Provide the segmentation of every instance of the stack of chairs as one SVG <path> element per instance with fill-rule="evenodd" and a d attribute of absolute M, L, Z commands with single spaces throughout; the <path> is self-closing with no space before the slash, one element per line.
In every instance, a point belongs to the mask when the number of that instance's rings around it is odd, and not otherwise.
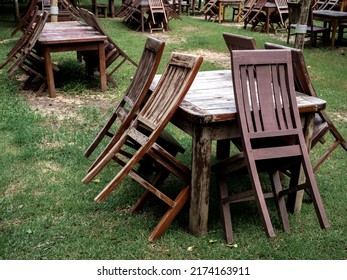
<path fill-rule="evenodd" d="M 91 167 L 83 180 L 85 184 L 89 183 L 95 176 L 99 174 L 110 161 L 116 162 L 121 168 L 116 175 L 94 199 L 98 202 L 102 202 L 119 184 L 122 180 L 129 176 L 145 189 L 142 195 L 131 209 L 132 212 L 140 210 L 150 197 L 156 197 L 169 207 L 149 237 L 150 241 L 158 239 L 165 231 L 189 198 L 190 192 L 191 171 L 174 156 L 177 150 L 171 141 L 166 140 L 165 128 L 187 92 L 195 77 L 202 62 L 202 57 L 173 53 L 155 89 L 148 95 L 148 90 L 154 76 L 156 68 L 161 56 L 159 48 L 149 50 L 149 45 L 160 45 L 155 41 L 149 39 L 146 44 L 143 55 L 134 79 L 124 97 L 117 107 L 115 112 L 100 134 L 108 134 L 108 126 L 113 123 L 117 115 L 121 122 L 119 129 L 114 133 L 108 145 Z M 177 191 L 179 195 L 174 195 L 161 187 L 169 174 L 175 175 L 184 185 Z M 93 143 L 97 144 L 100 140 L 95 140 L 86 152 L 86 156 L 95 148 Z M 126 102 L 131 106 L 127 111 L 121 108 Z M 142 169 L 142 165 L 146 166 L 146 173 Z M 135 185 L 129 185 L 125 187 L 135 187 Z M 147 55 L 152 52 L 151 58 Z"/>
<path fill-rule="evenodd" d="M 114 86 L 116 86 L 116 83 L 112 76 L 123 64 L 123 63 L 127 61 L 137 67 L 137 63 L 130 58 L 106 33 L 93 13 L 85 9 L 79 9 L 79 13 L 82 19 L 90 26 L 99 32 L 107 37 L 107 41 L 105 41 L 105 54 L 106 64 L 107 74 L 106 72 L 108 82 L 110 82 Z M 98 60 L 98 54 L 95 52 L 82 52 L 83 59 L 86 61 L 87 68 L 89 69 L 89 72 L 94 72 L 94 70 L 98 70 L 99 61 Z"/>
<path fill-rule="evenodd" d="M 16 27 L 12 32 L 11 35 L 13 36 L 19 31 L 25 32 L 26 31 L 31 20 L 38 12 L 37 6 L 38 4 L 38 0 L 32 0 L 28 5 L 25 13 L 22 17 L 20 21 Z"/>
<path fill-rule="evenodd" d="M 6 65 L 12 63 L 7 72 L 9 77 L 13 77 L 20 69 L 28 76 L 24 83 L 23 87 L 24 89 L 30 86 L 35 85 L 33 89 L 39 93 L 43 92 L 47 88 L 45 72 L 44 61 L 39 49 L 36 44 L 48 18 L 48 12 L 44 11 L 42 14 L 37 14 L 37 6 L 34 10 L 33 16 L 27 24 L 26 30 L 9 53 L 8 52 L 7 57 L 4 62 L 0 65 L 0 69 Z M 54 65 L 53 70 L 57 72 L 59 69 Z"/>

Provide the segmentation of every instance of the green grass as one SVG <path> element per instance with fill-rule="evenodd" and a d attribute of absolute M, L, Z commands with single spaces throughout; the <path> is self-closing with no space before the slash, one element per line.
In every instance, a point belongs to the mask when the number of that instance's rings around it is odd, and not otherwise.
<path fill-rule="evenodd" d="M 225 243 L 220 222 L 214 177 L 211 183 L 211 193 L 209 231 L 207 235 L 198 238 L 188 234 L 188 211 L 182 211 L 160 240 L 150 244 L 147 238 L 165 208 L 156 201 L 151 201 L 141 213 L 131 215 L 126 211 L 138 198 L 142 190 L 137 184 L 127 179 L 101 204 L 94 203 L 94 198 L 107 182 L 117 171 L 117 167 L 109 166 L 90 184 L 84 185 L 80 182 L 93 159 L 83 158 L 83 152 L 110 114 L 98 107 L 84 106 L 79 109 L 76 116 L 61 120 L 54 116 L 45 116 L 30 109 L 20 91 L 20 82 L 6 77 L 6 71 L 1 71 L 0 79 L 0 259 L 306 259 L 347 259 L 346 212 L 347 194 L 346 190 L 347 170 L 346 152 L 339 147 L 322 166 L 316 175 L 331 226 L 328 230 L 320 230 L 311 202 L 305 197 L 301 213 L 290 216 L 291 234 L 282 232 L 273 205 L 269 203 L 277 236 L 271 240 L 267 238 L 261 226 L 254 203 L 242 204 L 233 206 L 236 247 L 228 247 Z M 329 114 L 342 134 L 347 135 L 346 81 L 347 71 L 346 48 L 332 49 L 306 48 L 304 53 L 315 86 L 319 96 L 326 100 Z M 201 49 L 228 54 L 221 32 L 232 32 L 254 36 L 260 49 L 265 41 L 281 43 L 280 36 L 266 35 L 183 16 L 183 21 L 174 20 L 170 22 L 172 30 L 166 33 L 167 43 L 159 72 L 163 70 L 171 52 L 176 51 L 194 53 Z M 53 56 L 61 65 L 62 73 L 59 95 L 86 98 L 99 93 L 98 80 L 91 81 L 83 76 L 83 65 L 75 61 L 75 54 L 61 54 Z M 119 20 L 101 19 L 102 23 L 109 34 L 135 61 L 139 60 L 147 35 L 130 30 Z M 115 75 L 118 83 L 117 89 L 109 87 L 104 96 L 110 96 L 110 103 L 115 102 L 127 86 L 135 68 L 129 64 L 119 69 Z M 186 149 L 186 153 L 179 158 L 186 164 L 190 164 L 191 146 L 190 138 L 173 126 L 169 127 Z M 14 22 L 6 21 L 0 31 L 0 40 L 9 39 L 10 33 L 15 26 Z M 0 56 L 2 60 L 15 42 L 0 43 Z M 219 65 L 205 61 L 200 70 L 219 69 Z M 312 154 L 312 160 L 321 152 L 324 146 L 319 144 Z M 166 184 L 166 188 L 174 188 L 177 182 L 173 177 Z"/>

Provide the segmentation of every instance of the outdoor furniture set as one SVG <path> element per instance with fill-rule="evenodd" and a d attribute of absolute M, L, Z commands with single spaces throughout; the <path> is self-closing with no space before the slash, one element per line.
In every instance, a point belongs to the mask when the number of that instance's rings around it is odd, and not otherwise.
<path fill-rule="evenodd" d="M 227 243 L 234 241 L 229 203 L 255 200 L 261 220 L 267 235 L 271 237 L 275 236 L 265 199 L 273 198 L 278 206 L 280 219 L 284 230 L 289 231 L 287 208 L 291 211 L 297 210 L 301 207 L 302 195 L 305 190 L 310 196 L 321 228 L 330 227 L 314 176 L 314 170 L 309 160 L 308 152 L 313 144 L 312 136 L 319 137 L 315 132 L 315 115 L 319 115 L 326 128 L 325 133 L 329 131 L 337 138 L 334 147 L 341 145 L 347 151 L 346 142 L 338 132 L 324 112 L 325 102 L 315 96 L 314 92 L 307 92 L 307 85 L 311 85 L 304 61 L 300 64 L 291 64 L 303 53 L 299 51 L 293 56 L 293 49 L 271 50 L 256 50 L 256 44 L 253 38 L 223 34 L 232 56 L 232 70 L 197 72 L 202 58 L 188 55 L 173 53 L 163 74 L 154 76 L 160 55 L 158 51 L 149 56 L 148 46 L 151 42 L 160 45 L 158 41 L 148 37 L 139 66 L 129 87 L 110 118 L 85 153 L 89 157 L 105 136 L 112 137 L 104 149 L 95 159 L 82 182 L 88 184 L 97 176 L 103 176 L 103 169 L 112 162 L 116 162 L 120 168 L 96 197 L 96 202 L 102 202 L 128 176 L 137 183 L 123 186 L 132 188 L 138 184 L 145 189 L 138 201 L 130 209 L 130 213 L 141 209 L 151 196 L 157 197 L 167 205 L 168 209 L 150 235 L 148 240 L 153 241 L 161 236 L 186 202 L 190 201 L 189 212 L 189 231 L 193 234 L 199 236 L 207 233 L 210 179 L 213 170 L 216 174 L 221 197 L 222 213 Z M 184 151 L 172 137 L 168 137 L 164 130 L 169 121 L 192 137 L 192 156 L 190 168 L 178 160 L 175 155 Z M 238 176 L 239 172 L 249 173 L 251 180 L 251 187 L 238 195 L 229 195 L 226 176 Z M 165 178 L 172 173 L 182 182 L 172 199 L 164 192 Z M 274 189 L 269 193 L 264 191 L 257 172 L 268 172 Z M 217 157 L 220 161 L 213 167 L 211 166 L 212 140 L 217 140 Z M 290 180 L 289 187 L 282 187 L 281 180 L 282 175 L 289 176 Z M 229 157 L 231 143 L 235 145 L 241 153 Z M 151 69 L 142 70 L 143 64 L 148 64 Z M 121 123 L 111 130 L 117 119 Z M 301 72 L 291 67 L 304 67 Z M 324 155 L 319 164 L 326 159 Z M 142 74 L 142 80 L 137 76 Z"/>
<path fill-rule="evenodd" d="M 340 145 L 347 151 L 347 143 L 337 130 L 325 112 L 325 101 L 317 97 L 310 80 L 301 51 L 270 44 L 265 44 L 266 50 L 257 50 L 254 38 L 225 33 L 223 35 L 231 56 L 231 70 L 213 71 L 199 71 L 203 57 L 173 52 L 162 75 L 156 75 L 164 48 L 164 42 L 148 37 L 140 61 L 137 65 L 109 38 L 99 24 L 94 14 L 86 10 L 78 10 L 81 21 L 61 22 L 52 29 L 53 23 L 47 23 L 48 14 L 45 10 L 39 15 L 36 6 L 32 13 L 33 17 L 19 28 L 24 33 L 1 66 L 13 62 L 8 72 L 12 75 L 18 69 L 23 69 L 29 76 L 28 80 L 39 79 L 41 91 L 47 84 L 51 98 L 55 96 L 53 72 L 58 70 L 50 59 L 50 51 L 77 50 L 91 68 L 100 71 L 101 89 L 105 90 L 107 78 L 110 82 L 113 71 L 105 72 L 119 58 L 115 70 L 126 60 L 137 66 L 132 80 L 110 118 L 86 151 L 84 156 L 89 157 L 107 136 L 110 140 L 91 165 L 82 181 L 87 184 L 113 162 L 119 166 L 114 175 L 94 200 L 101 203 L 127 176 L 137 182 L 123 186 L 133 188 L 138 184 L 145 190 L 130 211 L 139 211 L 150 197 L 156 197 L 166 204 L 168 208 L 149 237 L 150 242 L 162 235 L 185 204 L 189 204 L 189 231 L 196 236 L 207 234 L 211 175 L 215 171 L 220 196 L 221 212 L 226 241 L 230 244 L 234 242 L 230 208 L 231 203 L 254 200 L 265 232 L 270 237 L 276 236 L 265 199 L 272 198 L 278 207 L 278 213 L 283 229 L 289 233 L 290 229 L 287 211 L 300 211 L 304 190 L 310 196 L 321 228 L 328 228 L 329 224 L 315 178 L 313 174 L 334 149 Z M 179 153 L 184 153 L 184 148 L 166 129 L 169 121 L 192 137 L 191 167 L 187 166 L 175 157 Z M 309 150 L 319 142 L 324 143 L 324 137 L 329 131 L 336 140 L 312 168 L 309 158 Z M 249 174 L 250 188 L 237 193 L 228 186 L 228 178 L 237 178 L 242 173 Z M 182 182 L 176 189 L 165 190 L 165 180 L 171 173 Z M 259 178 L 259 173 L 268 172 L 272 188 L 270 192 L 265 191 Z M 217 141 L 217 163 L 211 167 L 212 141 Z M 282 186 L 282 176 L 289 176 L 289 186 Z M 236 154 L 230 155 L 232 144 L 238 149 Z"/>

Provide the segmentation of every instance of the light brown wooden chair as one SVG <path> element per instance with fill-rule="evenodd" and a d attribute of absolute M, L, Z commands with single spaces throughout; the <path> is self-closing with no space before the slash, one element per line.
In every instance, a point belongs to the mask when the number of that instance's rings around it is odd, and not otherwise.
<path fill-rule="evenodd" d="M 248 50 L 257 49 L 256 42 L 254 38 L 252 37 L 235 34 L 223 32 L 223 37 L 230 53 L 234 50 Z"/>
<path fill-rule="evenodd" d="M 151 33 L 156 30 L 160 30 L 164 32 L 167 29 L 168 21 L 164 5 L 162 0 L 148 0 L 148 2 L 150 10 L 150 15 L 148 21 L 150 32 Z"/>
<path fill-rule="evenodd" d="M 273 197 L 279 212 L 280 221 L 284 230 L 290 232 L 290 227 L 285 202 L 285 195 L 294 193 L 300 189 L 307 189 L 310 193 L 321 228 L 327 228 L 329 225 L 313 172 L 303 134 L 299 112 L 297 107 L 291 57 L 291 52 L 287 50 L 234 50 L 232 54 L 232 68 L 233 86 L 242 141 L 243 151 L 219 163 L 215 166 L 220 192 L 222 213 L 225 236 L 228 243 L 233 243 L 233 235 L 230 208 L 230 203 L 241 202 L 249 200 L 255 200 L 261 220 L 267 236 L 274 238 L 275 234 L 265 199 Z M 249 174 L 251 189 L 237 193 L 235 185 L 232 192 L 228 192 L 227 176 L 231 174 L 234 176 L 242 174 L 242 170 Z M 272 192 L 266 192 L 259 178 L 259 173 L 268 173 L 272 187 Z M 281 170 L 289 170 L 291 174 L 289 188 L 283 188 L 280 175 Z M 305 184 L 299 186 L 299 177 L 301 166 L 306 178 Z"/>
<path fill-rule="evenodd" d="M 324 136 L 329 132 L 331 133 L 335 140 L 326 150 L 313 165 L 313 170 L 317 171 L 319 167 L 338 146 L 341 146 L 347 152 L 347 143 L 328 116 L 326 110 L 316 113 L 315 120 L 315 124 L 312 141 L 311 148 L 313 148 L 317 143 L 327 144 L 324 139 Z M 271 43 L 265 43 L 265 49 L 287 49 L 291 50 L 293 67 L 294 73 L 295 87 L 296 91 L 304 93 L 311 96 L 317 96 L 316 92 L 312 84 L 309 73 L 307 69 L 302 50 L 280 45 Z"/>
<path fill-rule="evenodd" d="M 92 168 L 104 157 L 118 140 L 121 135 L 128 127 L 135 117 L 141 105 L 144 101 L 146 96 L 149 96 L 149 88 L 155 75 L 161 59 L 165 44 L 164 42 L 150 37 L 148 37 L 138 66 L 129 86 L 125 92 L 122 98 L 119 102 L 110 118 L 85 152 L 84 156 L 89 157 L 95 149 L 104 138 L 106 136 L 110 137 L 111 139 L 107 146 L 90 168 Z"/>
<path fill-rule="evenodd" d="M 217 0 L 209 0 L 203 8 L 202 10 L 203 14 L 204 12 L 205 20 L 212 20 L 213 22 L 217 20 L 218 20 L 219 11 L 219 7 L 217 5 Z"/>
<path fill-rule="evenodd" d="M 171 57 L 154 91 L 136 118 L 101 162 L 83 179 L 83 183 L 88 183 L 113 159 L 117 161 L 122 167 L 117 174 L 95 199 L 98 202 L 102 202 L 114 189 L 122 180 L 128 176 L 133 179 L 146 189 L 144 194 L 140 199 L 135 208 L 142 204 L 150 192 L 170 207 L 153 231 L 149 238 L 150 242 L 160 237 L 189 198 L 190 188 L 191 174 L 190 170 L 156 142 L 159 137 L 170 120 L 189 89 L 197 73 L 202 62 L 202 57 L 176 53 L 172 53 Z M 177 196 L 173 199 L 159 189 L 157 178 L 161 178 L 160 174 L 163 168 L 183 181 L 183 187 Z M 136 172 L 136 165 L 138 165 L 144 156 L 148 156 L 160 166 L 159 173 L 151 179 L 144 178 L 140 173 Z M 127 156 L 121 158 L 120 152 L 129 140 L 137 144 L 136 148 L 132 153 L 129 151 Z M 146 134 L 143 133 L 143 127 L 146 127 Z"/>
<path fill-rule="evenodd" d="M 85 9 L 78 9 L 82 19 L 90 26 L 102 34 L 108 37 L 105 43 L 105 57 L 107 73 L 106 72 L 108 82 L 110 82 L 115 87 L 116 83 L 112 76 L 123 64 L 124 62 L 128 61 L 135 66 L 138 64 L 126 54 L 107 34 L 93 13 Z M 90 73 L 93 69 L 98 69 L 99 62 L 98 59 L 99 55 L 95 52 L 82 52 L 83 58 L 86 62 L 88 68 Z"/>

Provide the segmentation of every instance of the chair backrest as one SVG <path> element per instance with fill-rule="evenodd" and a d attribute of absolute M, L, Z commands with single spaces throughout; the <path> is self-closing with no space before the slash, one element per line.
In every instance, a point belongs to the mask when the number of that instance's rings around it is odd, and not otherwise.
<path fill-rule="evenodd" d="M 29 39 L 26 45 L 24 47 L 23 45 L 23 50 L 20 55 L 13 64 L 7 71 L 9 76 L 12 76 L 17 69 L 21 67 L 21 66 L 30 54 L 33 49 L 34 48 L 44 26 L 47 21 L 49 13 L 47 11 L 43 11 L 39 16 L 37 21 L 32 31 Z"/>
<path fill-rule="evenodd" d="M 132 79 L 131 83 L 127 89 L 124 96 L 124 102 L 128 103 L 129 106 L 134 107 L 138 102 L 137 108 L 139 107 L 143 99 L 148 92 L 150 86 L 153 80 L 160 62 L 165 45 L 165 43 L 157 39 L 150 37 L 148 37 L 140 60 L 134 75 Z"/>
<path fill-rule="evenodd" d="M 320 10 L 339 10 L 339 4 L 340 0 L 326 0 L 326 1 L 319 3 L 318 1 L 317 5 L 317 9 Z"/>
<path fill-rule="evenodd" d="M 162 130 L 170 120 L 186 94 L 188 91 L 198 71 L 203 60 L 203 57 L 177 53 L 172 53 L 169 61 L 155 89 L 139 114 L 137 120 L 152 130 L 158 130 L 159 134 L 155 134 L 157 138 Z"/>
<path fill-rule="evenodd" d="M 25 15 L 24 15 L 19 23 L 13 31 L 12 30 L 11 36 L 13 36 L 20 30 L 26 30 L 27 26 L 34 14 L 37 14 L 37 8 L 36 10 L 38 0 L 32 0 L 27 7 L 27 9 Z"/>
<path fill-rule="evenodd" d="M 305 62 L 304 57 L 302 50 L 285 46 L 280 45 L 266 42 L 264 45 L 265 49 L 286 49 L 291 51 L 292 63 L 296 91 L 312 96 L 317 96 L 314 88 L 312 84 L 308 70 Z"/>
<path fill-rule="evenodd" d="M 223 37 L 230 53 L 231 53 L 232 50 L 248 50 L 257 49 L 256 42 L 254 38 L 252 37 L 229 33 L 223 32 Z"/>
<path fill-rule="evenodd" d="M 289 12 L 288 8 L 288 4 L 287 0 L 274 0 L 276 7 L 276 12 L 273 12 L 274 16 L 273 15 L 271 19 L 272 21 L 276 20 L 277 14 L 279 18 L 280 23 L 281 21 L 282 26 L 286 26 L 285 22 L 288 16 Z"/>
<path fill-rule="evenodd" d="M 244 149 L 248 150 L 252 147 L 251 142 L 252 138 L 260 139 L 286 135 L 285 132 L 289 130 L 298 132 L 301 128 L 301 124 L 296 99 L 290 50 L 247 50 L 239 51 L 232 51 L 232 69 L 233 83 L 236 105 L 238 113 L 239 125 L 241 127 Z M 267 144 L 274 145 L 273 140 L 267 140 Z"/>

